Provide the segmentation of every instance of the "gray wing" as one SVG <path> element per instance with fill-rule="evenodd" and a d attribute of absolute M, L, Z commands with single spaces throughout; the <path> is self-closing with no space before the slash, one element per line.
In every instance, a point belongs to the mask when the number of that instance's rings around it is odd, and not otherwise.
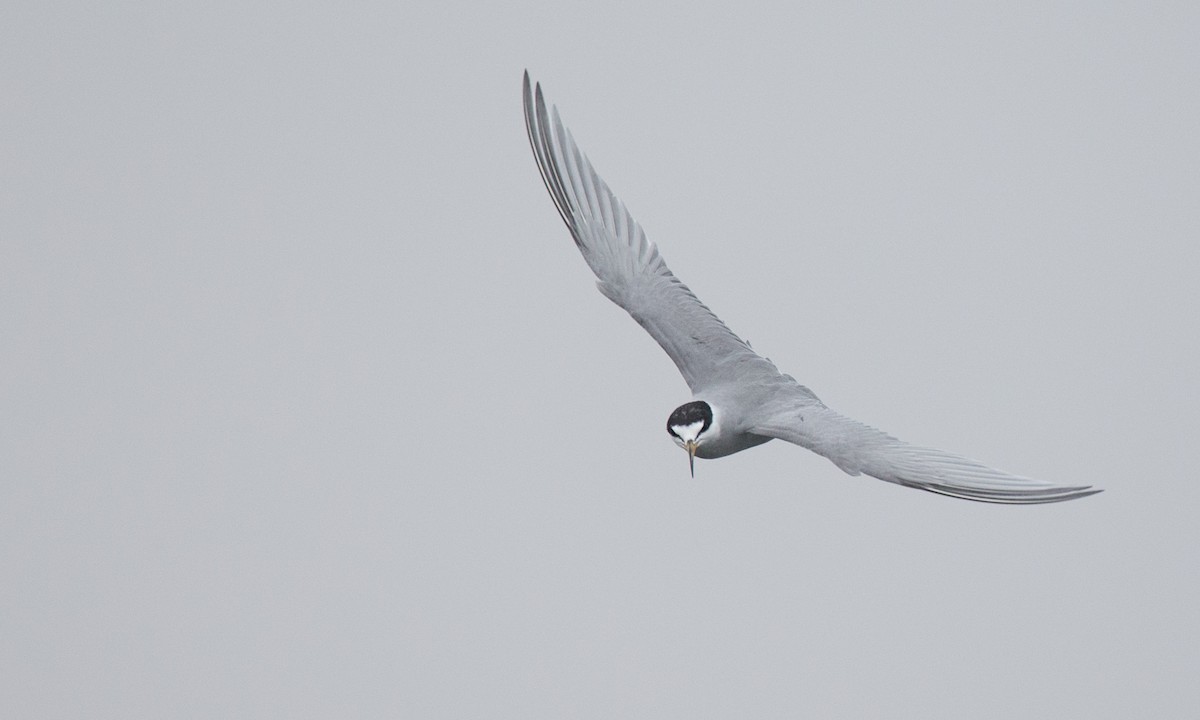
<path fill-rule="evenodd" d="M 593 168 L 559 118 L 557 108 L 547 109 L 539 83 L 533 92 L 527 71 L 523 83 L 524 110 L 528 137 L 544 183 L 584 259 L 598 278 L 598 287 L 603 294 L 626 311 L 655 339 L 671 358 L 694 393 L 721 381 L 754 373 L 779 374 L 772 363 L 758 355 L 717 318 L 667 267 L 655 245 L 647 240 L 642 229 Z"/>
<path fill-rule="evenodd" d="M 756 423 L 750 432 L 798 444 L 829 459 L 850 475 L 865 474 L 889 482 L 963 499 L 996 503 L 1021 504 L 1049 503 L 1075 499 L 1101 492 L 1088 486 L 1065 487 L 1011 474 L 945 451 L 907 444 L 881 431 L 838 414 L 819 401 L 800 393 L 794 393 L 787 408 L 771 412 L 769 418 Z"/>

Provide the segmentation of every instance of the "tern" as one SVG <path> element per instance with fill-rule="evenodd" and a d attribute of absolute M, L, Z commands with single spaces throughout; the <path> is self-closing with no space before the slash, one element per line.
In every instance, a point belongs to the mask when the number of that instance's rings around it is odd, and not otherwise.
<path fill-rule="evenodd" d="M 851 476 L 865 474 L 892 483 L 953 497 L 990 503 L 1033 504 L 1071 500 L 1100 492 L 1088 486 L 1060 486 L 1004 472 L 948 452 L 909 444 L 831 410 L 811 391 L 758 354 L 719 319 L 668 268 L 654 243 L 648 241 L 640 225 L 595 170 L 560 119 L 557 107 L 547 108 L 540 83 L 532 90 L 528 71 L 524 72 L 523 101 L 528 138 L 544 184 L 583 257 L 597 278 L 600 292 L 631 315 L 669 355 L 692 392 L 693 399 L 673 410 L 667 421 L 667 431 L 674 442 L 686 451 L 693 478 L 695 458 L 719 458 L 780 438 L 822 455 Z"/>

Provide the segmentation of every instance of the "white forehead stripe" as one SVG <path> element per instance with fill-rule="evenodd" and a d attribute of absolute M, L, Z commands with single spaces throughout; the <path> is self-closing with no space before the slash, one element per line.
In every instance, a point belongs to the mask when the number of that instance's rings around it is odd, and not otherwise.
<path fill-rule="evenodd" d="M 704 424 L 703 419 L 686 425 L 673 425 L 672 429 L 679 438 L 684 441 L 696 439 Z"/>

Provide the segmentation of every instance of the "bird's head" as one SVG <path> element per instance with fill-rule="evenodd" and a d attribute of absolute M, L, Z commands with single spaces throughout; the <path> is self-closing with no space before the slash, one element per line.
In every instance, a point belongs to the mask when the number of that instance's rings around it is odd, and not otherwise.
<path fill-rule="evenodd" d="M 697 449 L 705 439 L 705 432 L 709 430 L 713 423 L 713 414 L 711 406 L 705 401 L 694 401 L 685 404 L 674 410 L 668 419 L 667 429 L 675 443 L 688 452 L 689 460 L 689 468 L 694 478 L 694 459 Z"/>

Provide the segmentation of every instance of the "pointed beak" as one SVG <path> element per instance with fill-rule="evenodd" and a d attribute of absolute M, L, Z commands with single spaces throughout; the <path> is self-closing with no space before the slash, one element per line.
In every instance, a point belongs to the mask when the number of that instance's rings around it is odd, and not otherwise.
<path fill-rule="evenodd" d="M 695 441 L 690 440 L 685 443 L 685 446 L 689 456 L 689 468 L 692 478 L 694 478 L 694 458 L 697 445 L 696 445 Z"/>

